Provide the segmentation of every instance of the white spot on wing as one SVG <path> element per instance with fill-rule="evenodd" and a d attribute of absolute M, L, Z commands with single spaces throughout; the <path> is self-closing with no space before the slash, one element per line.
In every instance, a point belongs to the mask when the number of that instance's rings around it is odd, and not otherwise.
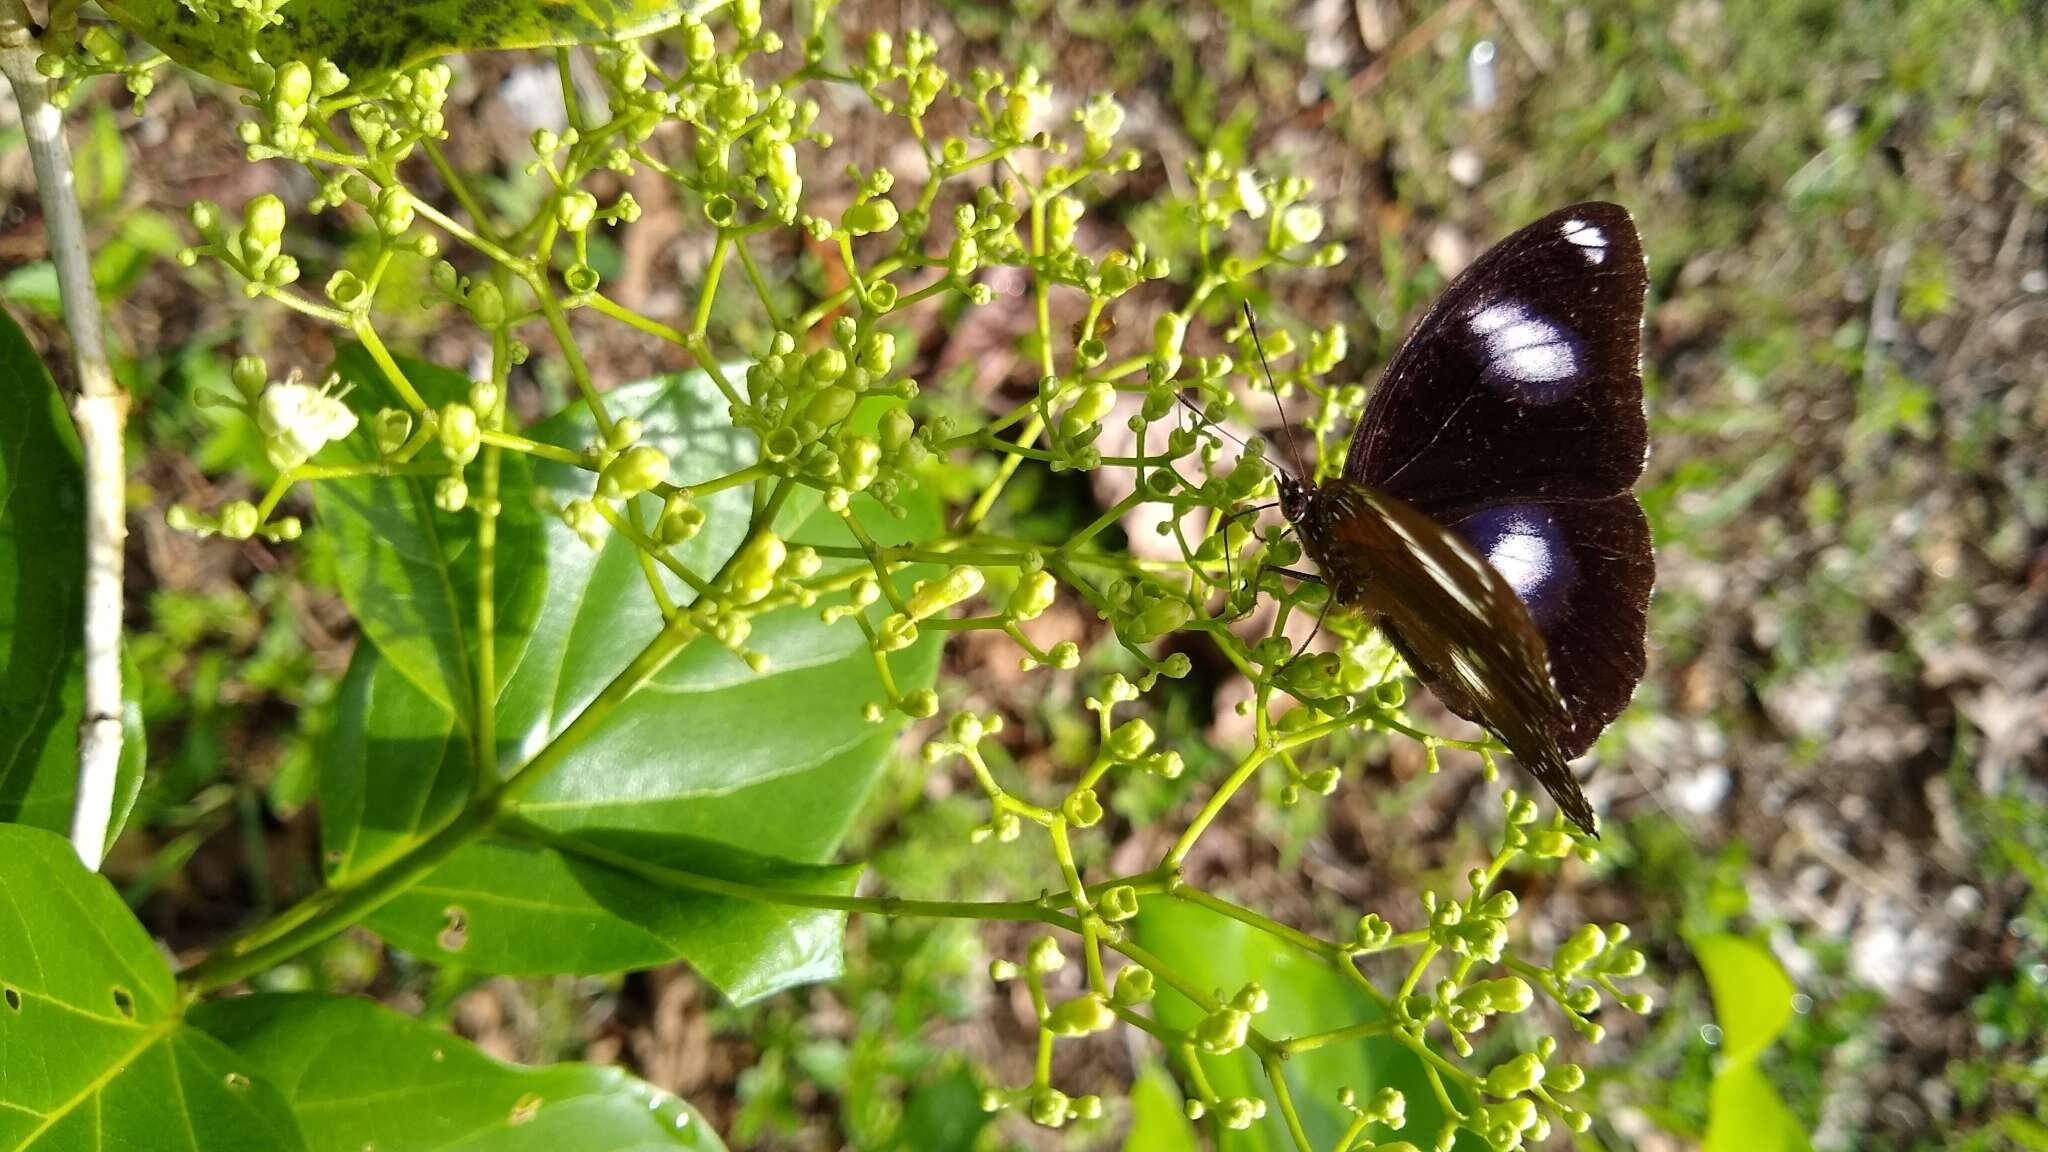
<path fill-rule="evenodd" d="M 1484 347 L 1486 361 L 1483 376 L 1492 387 L 1538 404 L 1547 404 L 1563 398 L 1575 389 L 1580 366 L 1573 340 L 1565 330 L 1515 299 L 1494 302 L 1470 316 L 1469 325 Z"/>
<path fill-rule="evenodd" d="M 1561 227 L 1561 234 L 1566 241 L 1582 249 L 1588 262 L 1595 265 L 1601 264 L 1605 261 L 1608 242 L 1603 230 L 1593 224 L 1575 217 L 1565 221 Z"/>

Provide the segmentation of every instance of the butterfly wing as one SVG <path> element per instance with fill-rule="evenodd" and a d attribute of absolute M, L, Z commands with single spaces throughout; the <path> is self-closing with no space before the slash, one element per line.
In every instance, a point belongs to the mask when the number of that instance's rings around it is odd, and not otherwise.
<path fill-rule="evenodd" d="M 1495 731 L 1575 823 L 1592 834 L 1596 820 L 1559 745 L 1557 734 L 1570 731 L 1572 723 L 1549 672 L 1545 644 L 1530 610 L 1511 581 L 1458 534 L 1402 500 L 1337 479 L 1323 485 L 1316 495 L 1315 527 L 1303 535 L 1339 600 L 1377 615 L 1385 632 L 1434 694 L 1456 712 Z"/>
<path fill-rule="evenodd" d="M 1344 478 L 1391 493 L 1438 517 L 1494 500 L 1593 500 L 1626 492 L 1643 470 L 1647 443 L 1640 372 L 1640 329 L 1647 282 L 1639 236 L 1625 208 L 1591 201 L 1554 212 L 1501 241 L 1456 277 L 1410 334 L 1388 366 L 1359 424 L 1344 468 Z"/>
<path fill-rule="evenodd" d="M 1647 442 L 1640 371 L 1640 330 L 1647 282 L 1639 236 L 1625 208 L 1595 201 L 1557 211 L 1504 239 L 1458 276 L 1410 334 L 1375 390 L 1346 459 L 1345 477 L 1400 498 L 1451 528 L 1515 586 L 1548 649 L 1549 666 L 1570 718 L 1554 734 L 1563 756 L 1579 756 L 1626 705 L 1643 672 L 1647 606 L 1655 571 L 1649 531 L 1630 488 L 1643 469 Z M 1459 714 L 1479 718 L 1438 691 Z"/>

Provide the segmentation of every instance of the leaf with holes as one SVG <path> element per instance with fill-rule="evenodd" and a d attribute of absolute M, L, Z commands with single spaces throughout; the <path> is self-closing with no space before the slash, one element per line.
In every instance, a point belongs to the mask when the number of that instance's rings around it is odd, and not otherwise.
<path fill-rule="evenodd" d="M 758 674 L 710 639 L 691 644 L 636 694 L 619 703 L 519 805 L 517 819 L 461 851 L 375 913 L 368 923 L 397 945 L 440 962 L 502 973 L 613 972 L 687 959 L 731 997 L 742 1001 L 838 973 L 841 914 L 742 900 L 721 883 L 840 894 L 850 891 L 858 870 L 826 865 L 898 737 L 896 727 L 867 723 L 861 706 L 886 696 L 863 636 L 850 622 L 828 628 L 814 608 L 781 610 L 758 618 L 748 644 L 770 658 Z M 331 882 L 343 882 L 408 849 L 460 808 L 471 773 L 468 745 L 446 709 L 364 645 L 344 683 L 340 717 L 323 761 L 323 828 Z M 516 767 L 549 746 L 655 636 L 662 623 L 636 549 L 616 534 L 596 553 L 552 516 L 545 523 L 546 583 L 526 647 L 498 697 L 499 763 Z M 609 411 L 641 421 L 645 441 L 669 454 L 677 482 L 698 483 L 742 469 L 755 458 L 751 438 L 729 426 L 724 399 L 701 372 L 616 390 L 605 397 Z M 740 543 L 751 507 L 745 489 L 735 487 L 703 497 L 706 527 L 676 554 L 698 572 L 713 573 Z M 789 511 L 779 526 L 792 542 L 850 543 L 838 518 L 810 501 Z M 584 469 L 545 463 L 534 470 L 539 497 L 556 505 L 590 493 L 594 478 Z M 892 668 L 900 692 L 930 684 L 935 674 L 935 643 L 896 653 Z M 580 407 L 528 431 L 549 443 L 580 447 L 594 432 Z M 931 503 L 914 501 L 905 533 L 931 531 L 938 521 Z M 663 573 L 665 594 L 686 605 L 692 591 Z M 644 496 L 636 513 L 648 524 L 657 502 Z"/>
<path fill-rule="evenodd" d="M 418 475 L 321 481 L 315 488 L 316 511 L 334 554 L 343 597 L 371 641 L 409 682 L 455 717 L 466 736 L 473 721 L 477 649 L 478 517 L 470 512 L 447 514 L 434 505 L 434 479 Z M 522 656 L 547 582 L 547 551 L 533 485 L 523 457 L 505 452 L 499 494 L 494 593 L 494 659 L 500 684 Z M 422 362 L 402 361 L 405 376 L 431 407 L 466 398 L 471 382 L 462 374 Z M 384 377 L 361 346 L 350 346 L 338 355 L 333 369 L 366 396 L 391 396 Z M 377 459 L 366 428 L 334 452 L 364 462 Z"/>
<path fill-rule="evenodd" d="M 85 546 L 83 478 L 75 434 L 51 378 L 20 328 L 0 309 L 0 670 L 0 820 L 68 833 L 76 791 L 78 731 L 83 709 L 82 621 Z M 108 843 L 118 835 L 141 785 L 145 747 L 138 708 L 130 700 L 123 707 L 123 741 Z M 124 682 L 134 684 L 134 674 L 124 670 Z"/>
<path fill-rule="evenodd" d="M 280 22 L 255 37 L 254 54 L 244 42 L 235 6 L 219 5 L 223 18 L 199 15 L 198 6 L 175 0 L 110 0 L 103 7 L 131 32 L 181 63 L 230 83 L 251 88 L 256 72 L 251 62 L 331 59 L 358 82 L 452 52 L 530 48 L 608 42 L 649 34 L 675 25 L 691 6 L 667 0 L 579 0 L 575 4 L 529 0 L 419 0 L 369 5 L 340 0 L 298 0 L 280 7 Z"/>
<path fill-rule="evenodd" d="M 437 1152 L 488 1147 L 493 1152 L 643 1152 L 672 1149 L 724 1152 L 718 1136 L 693 1108 L 616 1069 L 573 1063 L 527 1068 L 500 1063 L 461 1039 L 369 1001 L 308 994 L 267 994 L 213 1001 L 191 1011 L 190 1022 L 234 1050 L 259 1075 L 285 1088 L 288 1103 L 301 1119 L 310 1152 Z"/>
<path fill-rule="evenodd" d="M 83 869 L 67 840 L 40 829 L 0 824 L 0 1147 L 27 1152 L 109 1147 L 224 1152 L 290 1152 L 304 1145 L 284 1099 L 240 1057 L 182 1020 L 171 972 L 150 938 L 106 880 Z"/>

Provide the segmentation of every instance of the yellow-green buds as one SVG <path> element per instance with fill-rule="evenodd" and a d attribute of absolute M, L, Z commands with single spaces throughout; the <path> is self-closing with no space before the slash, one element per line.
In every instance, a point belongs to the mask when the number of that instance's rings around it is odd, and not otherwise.
<path fill-rule="evenodd" d="M 254 403 L 265 388 L 268 378 L 266 362 L 260 357 L 245 354 L 234 361 L 230 371 L 231 380 L 244 399 Z"/>
<path fill-rule="evenodd" d="M 915 620 L 924 620 L 977 594 L 984 586 L 984 578 L 979 569 L 968 566 L 957 566 L 938 579 L 920 582 L 916 587 L 907 605 L 908 615 Z"/>
<path fill-rule="evenodd" d="M 659 542 L 668 546 L 680 545 L 693 538 L 705 523 L 705 512 L 693 502 L 686 492 L 679 489 L 666 499 L 654 529 L 654 535 Z"/>
<path fill-rule="evenodd" d="M 1299 204 L 1289 207 L 1280 217 L 1280 233 L 1288 243 L 1298 245 L 1311 243 L 1321 235 L 1325 222 L 1322 210 L 1310 205 Z"/>
<path fill-rule="evenodd" d="M 1070 1036 L 1082 1036 L 1105 1030 L 1114 1024 L 1116 1017 L 1107 1000 L 1098 994 L 1088 993 L 1063 1002 L 1055 1006 L 1048 1012 L 1045 1023 L 1046 1028 L 1057 1035 Z"/>
<path fill-rule="evenodd" d="M 1112 732 L 1107 745 L 1107 750 L 1112 757 L 1120 761 L 1133 761 L 1144 755 L 1154 744 L 1156 736 L 1151 726 L 1142 718 L 1132 718 L 1121 725 Z"/>
<path fill-rule="evenodd" d="M 1043 974 L 1059 970 L 1065 966 L 1067 959 L 1052 936 L 1040 936 L 1034 940 L 1027 955 L 1027 966 L 1032 972 Z"/>
<path fill-rule="evenodd" d="M 240 540 L 248 539 L 255 534 L 260 524 L 260 516 L 254 505 L 247 501 L 238 500 L 228 503 L 221 508 L 218 519 L 220 534 L 229 539 Z"/>
<path fill-rule="evenodd" d="M 1117 395 L 1112 384 L 1098 381 L 1085 386 L 1060 420 L 1059 431 L 1062 436 L 1070 439 L 1078 436 L 1101 421 L 1114 407 Z"/>
<path fill-rule="evenodd" d="M 1109 93 L 1098 93 L 1075 116 L 1082 126 L 1084 138 L 1084 155 L 1090 159 L 1097 159 L 1108 152 L 1125 119 L 1125 111 Z"/>
<path fill-rule="evenodd" d="M 899 218 L 898 211 L 893 203 L 882 197 L 850 206 L 841 217 L 841 227 L 855 237 L 891 230 L 896 226 Z"/>
<path fill-rule="evenodd" d="M 1485 1078 L 1485 1090 L 1492 1095 L 1502 1097 L 1513 1097 L 1527 1092 L 1543 1081 L 1546 1069 L 1534 1054 L 1524 1053 L 1493 1067 Z"/>
<path fill-rule="evenodd" d="M 787 556 L 787 548 L 781 539 L 773 533 L 762 532 L 749 541 L 734 562 L 731 577 L 734 596 L 741 603 L 754 603 L 766 598 L 773 589 L 775 579 Z"/>
<path fill-rule="evenodd" d="M 1201 1050 L 1217 1055 L 1229 1054 L 1243 1047 L 1248 1037 L 1250 1022 L 1250 1012 L 1227 1006 L 1206 1017 L 1192 1030 L 1191 1039 Z"/>
<path fill-rule="evenodd" d="M 901 613 L 891 613 L 882 620 L 878 628 L 875 646 L 878 651 L 885 652 L 895 651 L 907 648 L 918 641 L 919 631 L 915 622 L 909 617 Z"/>
<path fill-rule="evenodd" d="M 1021 621 L 1035 619 L 1050 607 L 1055 601 L 1057 589 L 1056 579 L 1049 573 L 1041 569 L 1021 576 L 1008 601 L 1006 612 L 1015 619 Z"/>
<path fill-rule="evenodd" d="M 1149 1001 L 1155 993 L 1155 978 L 1150 970 L 1132 963 L 1119 972 L 1112 990 L 1112 998 L 1119 1006 L 1132 1007 Z"/>
<path fill-rule="evenodd" d="M 394 185 L 380 191 L 375 208 L 375 216 L 379 229 L 385 236 L 394 238 L 403 234 L 412 226 L 415 218 L 415 205 L 410 192 L 403 187 Z"/>
<path fill-rule="evenodd" d="M 468 488 L 463 478 L 459 474 L 445 477 L 437 484 L 434 496 L 435 504 L 441 511 L 452 514 L 462 511 L 468 504 Z"/>
<path fill-rule="evenodd" d="M 594 550 L 602 546 L 608 525 L 602 514 L 589 499 L 575 499 L 565 505 L 562 512 L 564 522 L 586 545 Z"/>
<path fill-rule="evenodd" d="M 373 419 L 372 426 L 373 438 L 380 454 L 388 456 L 398 452 L 408 441 L 412 433 L 413 423 L 411 414 L 400 409 L 386 408 L 380 410 Z"/>
<path fill-rule="evenodd" d="M 481 433 L 476 412 L 464 403 L 452 401 L 441 407 L 436 434 L 441 448 L 448 459 L 461 466 L 465 466 L 475 459 L 481 444 Z"/>
<path fill-rule="evenodd" d="M 896 453 L 910 440 L 915 430 L 915 420 L 905 408 L 891 407 L 882 413 L 878 429 L 881 447 L 887 452 Z"/>
<path fill-rule="evenodd" d="M 1034 1123 L 1050 1128 L 1061 1128 L 1070 1117 L 1070 1100 L 1063 1092 L 1049 1086 L 1038 1089 L 1031 1098 L 1029 1114 Z"/>
<path fill-rule="evenodd" d="M 647 491 L 666 481 L 670 467 L 669 457 L 650 445 L 641 444 L 628 448 L 613 459 L 601 472 L 597 487 L 599 496 L 613 499 L 630 497 Z"/>
<path fill-rule="evenodd" d="M 1234 1130 L 1245 1130 L 1265 1115 L 1266 1107 L 1263 1099 L 1248 1097 L 1231 1097 L 1218 1102 L 1217 1117 L 1225 1127 Z"/>
<path fill-rule="evenodd" d="M 821 429 L 835 425 L 850 415 L 858 401 L 858 396 L 852 388 L 837 385 L 819 390 L 805 411 L 805 418 L 813 425 Z"/>
<path fill-rule="evenodd" d="M 579 189 L 564 196 L 558 204 L 556 214 L 557 221 L 564 230 L 574 234 L 586 231 L 596 213 L 598 205 L 595 196 L 588 192 Z"/>

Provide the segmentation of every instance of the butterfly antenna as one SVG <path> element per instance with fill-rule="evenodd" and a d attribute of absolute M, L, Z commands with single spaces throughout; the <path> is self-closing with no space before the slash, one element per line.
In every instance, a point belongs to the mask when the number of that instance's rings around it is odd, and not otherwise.
<path fill-rule="evenodd" d="M 1311 475 L 1303 466 L 1302 458 L 1293 427 L 1281 402 L 1250 304 L 1248 300 L 1240 303 L 1274 402 L 1288 446 L 1290 456 L 1296 475 L 1306 480 Z"/>

